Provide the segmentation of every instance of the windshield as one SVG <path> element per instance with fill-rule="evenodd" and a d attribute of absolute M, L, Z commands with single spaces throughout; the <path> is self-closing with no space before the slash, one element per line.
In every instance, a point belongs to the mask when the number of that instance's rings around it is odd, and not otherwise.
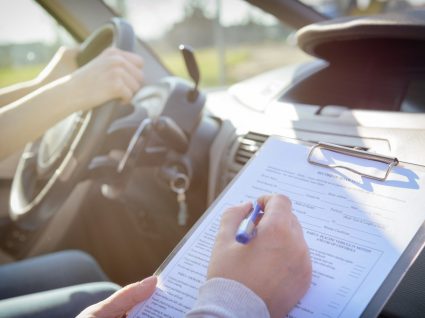
<path fill-rule="evenodd" d="M 104 0 L 116 12 L 126 18 L 133 26 L 139 38 L 146 42 L 150 46 L 172 73 L 187 78 L 187 74 L 181 55 L 178 51 L 179 44 L 186 44 L 194 47 L 201 73 L 201 85 L 203 88 L 229 85 L 257 74 L 289 64 L 299 63 L 311 58 L 296 47 L 294 34 L 295 30 L 281 23 L 274 16 L 270 15 L 242 0 L 213 1 L 209 0 L 128 0 L 124 1 L 112 0 Z"/>
<path fill-rule="evenodd" d="M 194 47 L 201 73 L 201 84 L 202 88 L 221 86 L 226 86 L 264 72 L 291 64 L 305 62 L 312 58 L 296 47 L 295 30 L 279 21 L 272 15 L 265 12 L 243 0 L 154 0 L 104 0 L 115 12 L 124 17 L 132 24 L 139 38 L 148 44 L 173 74 L 187 78 L 187 72 L 178 49 L 179 44 L 186 44 Z M 425 0 L 301 0 L 305 3 L 329 18 L 347 15 L 366 15 L 392 11 L 398 11 L 425 4 Z"/>
<path fill-rule="evenodd" d="M 305 4 L 312 7 L 325 16 L 332 18 L 343 16 L 370 15 L 389 12 L 402 11 L 417 7 L 425 6 L 425 0 L 300 0 Z"/>

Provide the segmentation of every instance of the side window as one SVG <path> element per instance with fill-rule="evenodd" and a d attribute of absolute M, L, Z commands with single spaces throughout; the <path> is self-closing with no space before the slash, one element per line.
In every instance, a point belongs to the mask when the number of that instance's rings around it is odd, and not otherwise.
<path fill-rule="evenodd" d="M 41 7 L 35 1 L 29 0 L 16 0 L 12 1 L 0 0 L 0 88 L 15 83 L 32 79 L 37 75 L 50 60 L 58 48 L 62 45 L 72 46 L 76 44 L 71 36 Z"/>

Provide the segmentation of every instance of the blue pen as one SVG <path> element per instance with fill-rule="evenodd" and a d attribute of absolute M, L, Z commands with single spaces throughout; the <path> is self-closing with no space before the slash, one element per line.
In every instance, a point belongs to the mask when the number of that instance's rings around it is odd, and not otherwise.
<path fill-rule="evenodd" d="M 257 225 L 259 219 L 262 215 L 262 212 L 261 207 L 256 201 L 252 209 L 247 217 L 240 224 L 236 234 L 236 241 L 242 244 L 246 244 L 255 236 L 256 232 L 256 223 Z"/>

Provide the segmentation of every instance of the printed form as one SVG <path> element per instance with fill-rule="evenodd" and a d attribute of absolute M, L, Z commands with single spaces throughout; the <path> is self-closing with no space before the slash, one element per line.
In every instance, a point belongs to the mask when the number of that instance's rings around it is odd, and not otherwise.
<path fill-rule="evenodd" d="M 425 219 L 424 174 L 401 167 L 395 167 L 385 182 L 364 178 L 345 170 L 330 169 L 309 164 L 306 159 L 311 148 L 305 145 L 292 143 L 276 138 L 269 138 L 255 157 L 227 190 L 215 203 L 210 211 L 160 272 L 158 288 L 152 297 L 134 308 L 129 317 L 183 317 L 196 301 L 199 287 L 205 280 L 211 252 L 219 225 L 221 213 L 229 206 L 256 199 L 263 194 L 280 193 L 287 195 L 293 203 L 293 211 L 301 223 L 313 263 L 313 277 L 310 289 L 288 316 L 297 318 L 312 317 L 359 317 Z M 336 153 L 331 161 L 345 160 L 355 164 L 356 158 Z"/>

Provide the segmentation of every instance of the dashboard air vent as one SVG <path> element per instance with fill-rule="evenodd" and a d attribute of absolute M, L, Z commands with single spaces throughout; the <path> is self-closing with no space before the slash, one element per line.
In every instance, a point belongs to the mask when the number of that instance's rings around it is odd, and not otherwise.
<path fill-rule="evenodd" d="M 240 137 L 238 147 L 235 154 L 234 161 L 239 164 L 244 165 L 257 151 L 265 141 L 268 137 L 268 135 L 261 134 L 254 132 L 248 132 L 245 136 Z"/>

